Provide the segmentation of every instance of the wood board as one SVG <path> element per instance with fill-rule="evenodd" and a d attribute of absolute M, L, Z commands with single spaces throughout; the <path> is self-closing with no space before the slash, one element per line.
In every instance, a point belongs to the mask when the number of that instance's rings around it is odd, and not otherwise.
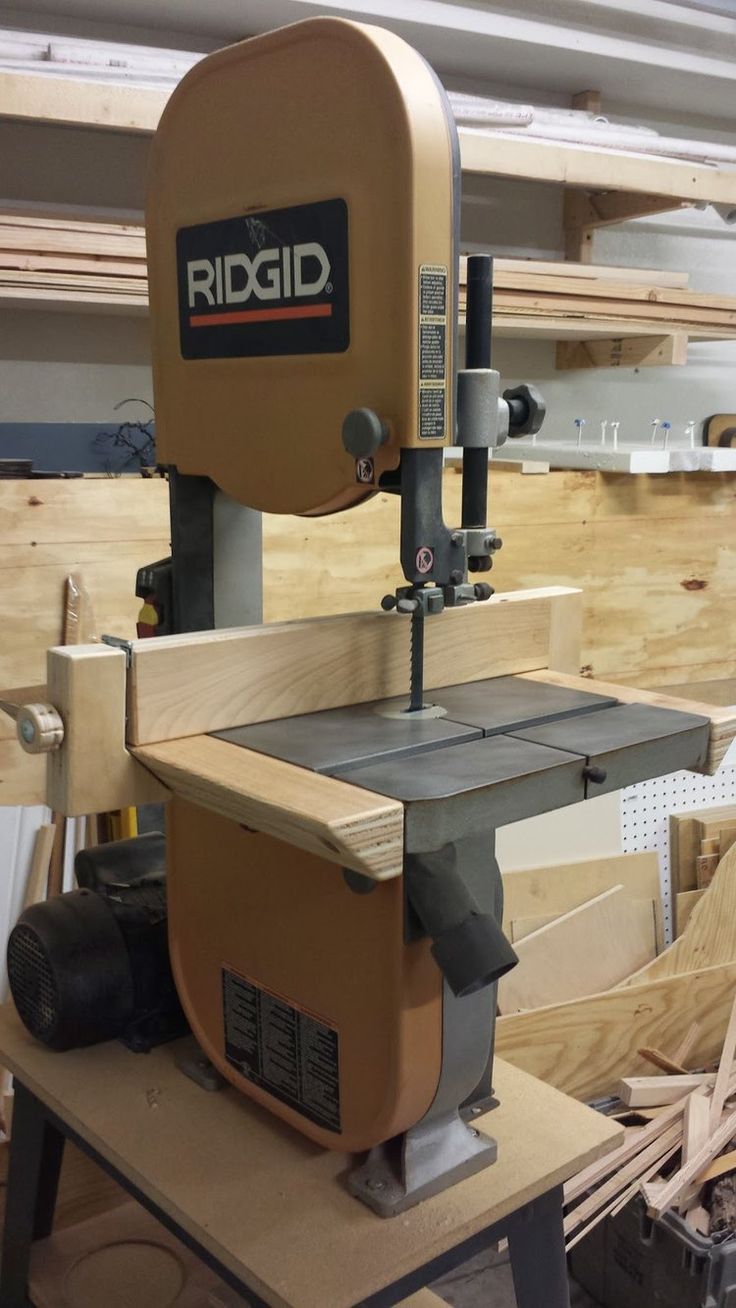
<path fill-rule="evenodd" d="M 138 745 L 334 707 L 408 694 L 409 622 L 394 613 L 370 612 L 337 617 L 137 641 L 132 646 L 128 707 L 128 741 Z M 448 610 L 425 624 L 424 684 L 426 689 L 549 666 L 568 665 L 577 659 L 580 596 L 572 591 L 553 587 L 544 590 L 505 594 L 485 602 Z"/>
<path fill-rule="evenodd" d="M 558 917 L 617 884 L 622 886 L 624 895 L 629 899 L 658 901 L 660 894 L 659 858 L 656 851 L 611 856 L 593 860 L 589 859 L 503 873 L 504 899 L 503 927 L 510 934 L 512 920 L 537 916 Z M 657 950 L 664 948 L 664 934 L 661 913 L 657 913 Z"/>
<path fill-rule="evenodd" d="M 535 916 L 518 918 L 511 921 L 509 935 L 512 944 L 518 943 L 545 926 L 557 921 L 563 916 L 560 912 Z M 653 924 L 655 945 L 658 925 L 662 917 L 660 902 L 658 911 L 654 900 L 642 901 L 638 901 L 646 904 L 648 916 Z M 652 956 L 657 952 L 655 947 Z"/>
<path fill-rule="evenodd" d="M 350 1196 L 342 1183 L 348 1159 L 336 1151 L 322 1151 L 230 1087 L 215 1096 L 204 1094 L 175 1067 L 179 1044 L 164 1045 L 142 1059 L 115 1043 L 59 1055 L 35 1043 L 7 1009 L 0 1020 L 0 1057 L 25 1085 L 207 1249 L 274 1308 L 348 1308 L 451 1249 L 568 1178 L 621 1143 L 623 1128 L 498 1060 L 493 1079 L 500 1106 L 477 1124 L 499 1140 L 499 1160 L 491 1167 L 403 1214 L 398 1221 L 384 1221 Z M 156 1110 L 151 1108 L 150 1088 L 155 1087 Z"/>
<path fill-rule="evenodd" d="M 675 901 L 675 936 L 681 936 L 688 923 L 694 908 L 705 892 L 701 890 L 696 889 L 677 893 Z"/>
<path fill-rule="evenodd" d="M 101 645 L 59 647 L 48 654 L 48 696 L 64 722 L 64 736 L 60 747 L 46 755 L 47 802 L 53 811 L 72 816 L 108 812 L 122 807 L 164 802 L 170 793 L 149 770 L 139 764 L 126 748 L 125 737 L 126 689 L 126 655 L 122 649 Z"/>
<path fill-rule="evenodd" d="M 731 170 L 708 168 L 704 166 L 624 152 L 612 152 L 605 148 L 498 135 L 461 127 L 458 131 L 463 171 L 519 178 L 531 178 L 578 188 L 587 188 L 603 193 L 596 201 L 616 192 L 659 196 L 697 202 L 716 190 L 723 194 L 724 202 L 733 203 L 736 196 L 736 186 Z"/>
<path fill-rule="evenodd" d="M 401 876 L 403 864 L 403 806 L 396 801 L 335 779 L 209 736 L 196 736 L 133 749 L 133 755 L 171 791 L 222 815 L 378 880 Z"/>
<path fill-rule="evenodd" d="M 591 265 L 533 260 L 496 260 L 494 277 L 496 289 L 494 323 L 496 330 L 518 336 L 543 333 L 559 337 L 558 362 L 560 367 L 659 365 L 685 362 L 688 338 L 727 337 L 735 332 L 728 314 L 736 302 L 724 296 L 700 295 L 688 289 L 686 275 L 634 269 L 595 268 Z M 13 211 L 0 214 L 0 297 L 10 304 L 43 303 L 109 312 L 147 312 L 148 302 L 143 226 L 78 221 Z M 464 294 L 465 260 L 461 260 L 461 306 Z M 594 339 L 601 330 L 606 338 Z"/>
<path fill-rule="evenodd" d="M 620 886 L 614 886 L 514 943 L 519 965 L 500 979 L 498 993 L 498 1007 L 501 1014 L 538 1008 L 545 1004 L 561 1003 L 608 988 L 643 962 L 653 958 L 655 951 L 655 928 L 652 902 L 630 900 L 625 897 Z"/>
<path fill-rule="evenodd" d="M 726 966 L 736 961 L 736 845 L 732 847 L 721 861 L 707 891 L 695 905 L 683 932 L 669 948 L 621 984 L 630 987 L 719 964 Z"/>
<path fill-rule="evenodd" d="M 697 1042 L 688 1058 L 692 1066 L 699 1066 L 719 1055 L 733 1003 L 736 986 L 736 962 L 620 988 L 567 1003 L 498 1018 L 496 1030 L 496 1049 L 500 1056 L 571 1095 L 586 1099 L 612 1092 L 616 1081 L 623 1075 L 646 1075 L 651 1067 L 638 1053 L 639 1048 L 647 1046 L 674 1048 L 685 1032 L 696 1020 L 700 1025 Z"/>
<path fill-rule="evenodd" d="M 671 814 L 669 820 L 670 867 L 673 891 L 677 893 L 698 889 L 696 861 L 703 837 L 704 832 L 730 830 L 736 823 L 736 806 L 728 805 L 680 813 Z"/>

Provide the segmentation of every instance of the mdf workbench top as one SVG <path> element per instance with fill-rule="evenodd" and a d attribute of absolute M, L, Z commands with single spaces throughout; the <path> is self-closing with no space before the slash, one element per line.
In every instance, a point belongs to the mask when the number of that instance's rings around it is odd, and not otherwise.
<path fill-rule="evenodd" d="M 623 1128 L 499 1059 L 494 1066 L 494 1082 L 501 1105 L 477 1123 L 499 1141 L 498 1163 L 396 1218 L 382 1220 L 349 1195 L 342 1182 L 349 1161 L 344 1154 L 323 1151 L 232 1088 L 209 1094 L 189 1080 L 175 1067 L 179 1041 L 139 1056 L 115 1042 L 59 1055 L 34 1042 L 9 1004 L 0 1010 L 0 1061 L 52 1112 L 273 1308 L 347 1308 L 429 1262 L 562 1182 L 622 1142 Z"/>

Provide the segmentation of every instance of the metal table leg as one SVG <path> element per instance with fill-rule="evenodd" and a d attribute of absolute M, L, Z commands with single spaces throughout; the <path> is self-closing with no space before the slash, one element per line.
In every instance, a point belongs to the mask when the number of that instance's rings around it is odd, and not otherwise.
<path fill-rule="evenodd" d="M 509 1225 L 508 1234 L 511 1265 L 518 1308 L 571 1308 L 563 1228 L 562 1201 L 562 1188 L 557 1187 L 514 1215 Z"/>
<path fill-rule="evenodd" d="M 0 1268 L 0 1308 L 27 1308 L 28 1281 L 32 1240 L 46 1237 L 51 1233 L 64 1145 L 64 1135 L 47 1120 L 43 1105 L 23 1086 L 15 1081 L 12 1131 L 10 1147 L 5 1220 Z"/>

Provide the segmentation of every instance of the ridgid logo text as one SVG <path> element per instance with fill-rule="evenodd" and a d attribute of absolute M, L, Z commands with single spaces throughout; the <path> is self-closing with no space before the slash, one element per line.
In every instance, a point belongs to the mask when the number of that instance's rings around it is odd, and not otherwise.
<path fill-rule="evenodd" d="M 285 318 L 329 317 L 333 313 L 330 301 L 307 305 L 298 301 L 333 290 L 330 282 L 331 264 L 324 246 L 312 241 L 287 246 L 262 249 L 252 256 L 237 252 L 211 258 L 188 260 L 186 266 L 188 301 L 191 327 L 263 321 Z M 238 309 L 225 308 L 223 312 L 210 312 L 221 307 L 247 305 L 253 307 Z"/>

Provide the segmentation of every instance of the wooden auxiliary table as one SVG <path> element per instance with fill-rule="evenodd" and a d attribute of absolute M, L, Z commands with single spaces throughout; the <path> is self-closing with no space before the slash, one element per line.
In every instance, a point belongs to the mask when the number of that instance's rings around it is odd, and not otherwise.
<path fill-rule="evenodd" d="M 31 1243 L 51 1233 L 64 1138 L 70 1138 L 256 1308 L 389 1308 L 501 1238 L 508 1237 L 519 1308 L 569 1308 L 561 1213 L 562 1182 L 620 1144 L 623 1128 L 499 1059 L 494 1069 L 499 1106 L 479 1121 L 498 1140 L 499 1160 L 494 1165 L 398 1217 L 384 1221 L 351 1197 L 342 1183 L 347 1156 L 322 1150 L 230 1087 L 210 1094 L 186 1078 L 175 1066 L 181 1041 L 140 1056 L 115 1042 L 59 1055 L 34 1042 L 9 1005 L 0 1010 L 0 1060 L 15 1076 L 15 1100 L 0 1284 L 1 1308 L 27 1308 Z M 427 1291 L 412 1303 L 427 1308 L 436 1299 Z"/>

